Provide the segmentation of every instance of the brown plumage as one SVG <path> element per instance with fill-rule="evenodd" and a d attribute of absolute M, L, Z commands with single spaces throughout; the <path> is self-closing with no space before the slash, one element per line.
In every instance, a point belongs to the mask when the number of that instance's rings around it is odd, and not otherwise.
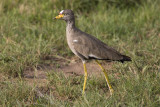
<path fill-rule="evenodd" d="M 72 44 L 74 48 L 74 49 L 78 55 L 83 60 L 96 59 L 101 60 L 105 60 L 120 61 L 122 62 L 127 61 L 131 61 L 131 58 L 127 56 L 120 54 L 119 52 L 112 48 L 107 45 L 93 36 L 90 35 L 84 32 L 83 32 L 76 28 L 75 28 L 71 30 L 70 29 L 70 33 Z M 77 42 L 74 42 L 74 40 L 77 40 Z"/>
<path fill-rule="evenodd" d="M 119 61 L 123 63 L 125 61 L 131 61 L 131 58 L 127 56 L 123 55 L 114 49 L 110 47 L 98 39 L 93 36 L 90 35 L 84 32 L 83 32 L 77 28 L 76 29 L 75 23 L 75 19 L 74 14 L 72 10 L 62 10 L 59 14 L 59 15 L 54 18 L 59 19 L 61 19 L 66 21 L 67 25 L 66 30 L 67 42 L 70 48 L 75 55 L 76 55 L 82 60 L 84 68 L 85 76 L 83 88 L 83 92 L 84 94 L 86 84 L 87 76 L 87 72 L 85 62 L 86 64 L 86 60 L 95 59 L 97 63 L 102 69 L 102 70 L 104 73 L 109 89 L 112 95 L 113 91 L 113 90 L 109 82 L 109 80 L 107 74 L 104 69 L 97 60 L 106 60 L 115 61 Z"/>
<path fill-rule="evenodd" d="M 67 41 L 69 46 L 74 54 L 75 54 L 79 57 L 84 61 L 85 60 L 94 59 L 103 60 L 120 61 L 122 62 L 127 61 L 131 61 L 131 58 L 127 56 L 120 54 L 119 52 L 112 48 L 107 45 L 93 36 L 90 35 L 84 32 L 83 32 L 77 28 L 76 28 L 75 24 L 75 20 L 73 11 L 71 10 L 64 10 L 60 12 L 60 14 L 64 14 L 64 17 L 62 19 L 66 21 L 67 23 L 66 33 L 67 37 Z"/>

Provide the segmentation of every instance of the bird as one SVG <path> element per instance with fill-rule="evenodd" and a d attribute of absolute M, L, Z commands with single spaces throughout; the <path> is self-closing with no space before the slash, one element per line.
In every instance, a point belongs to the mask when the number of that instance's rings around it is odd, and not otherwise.
<path fill-rule="evenodd" d="M 110 94 L 112 95 L 114 91 L 109 81 L 108 75 L 107 74 L 104 68 L 100 63 L 99 60 L 105 60 L 114 61 L 118 61 L 123 63 L 125 61 L 131 61 L 131 58 L 128 56 L 122 54 L 116 50 L 106 44 L 95 37 L 87 33 L 82 31 L 75 26 L 75 18 L 74 13 L 73 11 L 69 9 L 64 9 L 66 10 L 62 10 L 58 13 L 60 14 L 53 18 L 63 20 L 66 22 L 66 37 L 68 45 L 72 52 L 82 60 L 84 71 L 84 81 L 82 93 L 84 94 L 85 93 L 85 89 L 87 80 L 87 75 L 86 62 L 89 60 L 95 60 L 95 62 L 99 65 L 103 72 L 108 86 L 109 88 Z"/>

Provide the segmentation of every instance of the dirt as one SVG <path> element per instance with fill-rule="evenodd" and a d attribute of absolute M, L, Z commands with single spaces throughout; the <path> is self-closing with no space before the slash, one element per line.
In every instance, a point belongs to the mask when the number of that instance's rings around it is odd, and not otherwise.
<path fill-rule="evenodd" d="M 70 99 L 61 96 L 55 91 L 55 87 L 53 86 L 48 86 L 49 81 L 47 79 L 47 73 L 55 71 L 56 72 L 60 72 L 64 73 L 65 76 L 77 76 L 84 75 L 84 71 L 82 62 L 79 60 L 73 60 L 68 63 L 66 61 L 62 60 L 56 60 L 58 61 L 54 64 L 50 65 L 41 65 L 36 68 L 35 68 L 32 70 L 28 70 L 24 72 L 24 78 L 23 78 L 28 85 L 32 87 L 36 87 L 35 91 L 37 96 L 40 97 L 46 98 L 45 95 L 46 94 L 53 94 L 55 98 L 62 100 L 66 100 L 68 101 Z M 87 73 L 88 71 L 88 76 L 102 76 L 102 72 L 100 67 L 97 65 L 95 61 L 91 61 L 87 63 L 86 62 Z M 105 69 L 109 71 L 112 67 L 112 63 L 104 63 L 106 64 L 102 64 Z M 53 91 L 50 91 L 51 90 Z M 53 93 L 50 93 L 51 92 Z"/>
<path fill-rule="evenodd" d="M 45 93 L 48 93 L 49 95 L 51 89 L 54 90 L 55 90 L 55 88 L 54 86 L 50 86 L 50 89 L 48 86 L 49 81 L 47 79 L 47 73 L 55 71 L 56 72 L 60 72 L 64 73 L 65 76 L 77 76 L 84 75 L 84 71 L 82 62 L 78 59 L 71 60 L 70 63 L 69 63 L 63 59 L 58 59 L 57 58 L 56 63 L 48 64 L 43 64 L 39 65 L 33 69 L 29 69 L 25 71 L 24 70 L 23 78 L 22 78 L 28 86 L 35 87 L 35 89 L 36 95 L 40 97 L 44 97 Z M 102 72 L 100 68 L 96 63 L 95 61 L 89 61 L 91 62 L 87 62 L 86 64 L 88 75 L 89 76 L 101 76 Z M 108 69 L 108 73 L 110 71 L 112 67 L 112 63 L 106 63 L 101 65 L 106 69 L 106 72 Z M 52 91 L 55 97 L 61 99 L 65 99 L 67 98 L 62 98 L 55 92 L 57 91 Z M 2 74 L 0 74 L 0 82 L 6 80 L 4 79 L 8 77 L 6 77 Z"/>
<path fill-rule="evenodd" d="M 76 75 L 74 76 L 84 75 L 84 70 L 83 65 L 81 61 L 77 61 L 77 62 L 74 61 L 68 64 L 64 63 L 65 62 L 60 62 L 58 67 L 54 65 L 42 66 L 39 67 L 34 69 L 35 70 L 28 70 L 24 72 L 24 78 L 31 79 L 46 79 L 47 77 L 46 73 L 53 71 L 58 72 L 62 72 L 67 76 L 71 76 Z M 88 71 L 88 76 L 98 76 L 102 74 L 101 68 L 96 63 L 95 61 L 91 61 L 86 63 L 87 73 Z M 105 71 L 109 70 L 107 71 L 111 70 L 112 67 L 112 63 L 109 63 L 101 65 L 107 70 Z"/>
<path fill-rule="evenodd" d="M 71 63 L 67 66 L 61 67 L 63 68 L 57 69 L 59 70 L 63 72 L 64 72 L 64 74 L 68 76 L 77 75 L 84 75 L 84 70 L 82 62 L 80 61 L 81 62 Z M 96 76 L 103 74 L 102 73 L 101 68 L 93 61 L 86 63 L 86 65 L 87 71 L 89 76 L 93 76 L 91 75 Z M 103 65 L 103 67 L 107 70 L 111 69 L 112 64 L 111 63 Z"/>
<path fill-rule="evenodd" d="M 51 60 L 53 60 L 55 61 L 54 63 L 46 64 L 46 63 L 38 65 L 37 67 L 33 69 L 29 69 L 25 71 L 24 70 L 23 78 L 28 84 L 28 85 L 32 86 L 35 85 L 39 87 L 44 86 L 48 83 L 47 78 L 47 73 L 55 71 L 56 72 L 60 72 L 64 73 L 65 76 L 77 76 L 84 75 L 84 70 L 82 62 L 77 58 L 71 58 L 71 60 L 69 61 L 63 58 L 55 58 Z M 87 73 L 88 71 L 88 76 L 101 76 L 103 75 L 101 69 L 97 64 L 95 61 L 90 61 L 86 63 Z M 102 64 L 102 65 L 108 72 L 110 71 L 112 67 L 112 63 L 104 63 L 106 64 Z M 7 77 L 5 75 L 1 74 L 0 75 L 0 81 L 4 81 Z M 47 59 L 50 60 L 52 59 Z M 71 63 L 68 63 L 69 62 Z"/>
<path fill-rule="evenodd" d="M 84 75 L 84 71 L 82 62 L 79 60 L 74 60 L 70 61 L 70 63 L 67 63 L 69 62 L 63 60 L 64 59 L 59 59 L 58 61 L 57 59 L 55 64 L 50 64 L 52 65 L 47 64 L 39 65 L 38 67 L 31 70 L 26 70 L 23 75 L 24 75 L 24 78 L 23 78 L 30 86 L 43 87 L 48 86 L 46 85 L 50 82 L 47 79 L 47 73 L 55 71 L 56 72 L 60 72 L 64 73 L 65 76 L 77 76 Z M 97 64 L 95 61 L 91 61 L 86 63 L 87 73 L 88 71 L 88 76 L 101 76 L 103 75 L 101 69 Z M 101 65 L 106 69 L 106 72 L 108 69 L 108 73 L 110 71 L 112 67 L 112 63 L 106 63 Z"/>

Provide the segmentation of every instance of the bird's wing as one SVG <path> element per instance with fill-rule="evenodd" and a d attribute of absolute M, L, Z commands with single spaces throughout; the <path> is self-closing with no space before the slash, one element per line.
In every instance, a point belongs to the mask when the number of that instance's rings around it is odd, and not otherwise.
<path fill-rule="evenodd" d="M 93 58 L 95 59 L 99 59 L 114 60 L 121 60 L 123 58 L 121 54 L 114 49 L 108 46 L 104 43 L 96 38 L 90 35 L 85 33 L 81 33 L 81 34 L 78 35 L 80 36 L 75 37 L 73 41 L 73 44 L 74 48 L 77 52 L 78 53 L 83 56 L 87 59 Z"/>

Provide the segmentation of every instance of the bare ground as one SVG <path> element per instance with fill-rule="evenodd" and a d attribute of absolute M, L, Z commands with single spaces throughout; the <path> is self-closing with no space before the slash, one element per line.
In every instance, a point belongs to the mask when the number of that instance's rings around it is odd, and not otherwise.
<path fill-rule="evenodd" d="M 43 97 L 44 93 L 49 93 L 50 91 L 48 90 L 54 90 L 52 91 L 55 97 L 59 99 L 63 99 L 65 98 L 61 98 L 55 91 L 54 92 L 55 88 L 54 86 L 50 87 L 48 87 L 49 80 L 48 82 L 47 77 L 47 73 L 52 72 L 60 72 L 64 73 L 65 76 L 77 76 L 84 75 L 83 66 L 82 62 L 79 60 L 71 60 L 70 63 L 69 63 L 63 59 L 55 59 L 56 63 L 48 64 L 42 64 L 37 67 L 33 69 L 26 70 L 23 75 L 24 75 L 22 79 L 24 80 L 26 84 L 32 87 L 36 87 L 36 90 L 35 90 L 37 94 L 35 95 L 42 97 Z M 95 61 L 89 61 L 91 62 L 87 62 L 86 64 L 88 75 L 89 76 L 103 76 L 100 68 L 96 63 Z M 101 65 L 109 72 L 110 71 L 112 67 L 112 63 L 106 63 Z M 9 80 L 6 75 L 0 74 L 0 82 L 2 81 Z M 11 81 L 16 81 L 17 79 L 15 78 L 14 80 L 12 77 Z M 48 89 L 49 88 L 51 89 Z"/>
<path fill-rule="evenodd" d="M 27 85 L 41 87 L 46 86 L 47 83 L 48 85 L 47 77 L 47 73 L 52 72 L 60 72 L 64 73 L 65 76 L 77 76 L 84 75 L 84 71 L 82 62 L 78 59 L 77 58 L 73 58 L 73 60 L 71 60 L 69 64 L 66 60 L 62 59 L 55 59 L 53 60 L 57 62 L 56 63 L 50 64 L 42 64 L 38 66 L 38 67 L 31 70 L 26 70 L 24 73 L 24 77 L 23 79 L 29 84 Z M 101 69 L 97 64 L 95 61 L 90 61 L 86 63 L 87 70 L 88 74 L 88 76 L 101 76 L 103 75 Z M 106 69 L 106 70 L 109 74 L 109 70 L 110 71 L 112 67 L 112 63 L 106 63 L 101 65 Z"/>
<path fill-rule="evenodd" d="M 36 87 L 36 89 L 35 91 L 37 96 L 42 97 L 44 97 L 44 94 L 47 93 L 49 94 L 51 92 L 48 90 L 52 90 L 52 94 L 53 94 L 55 98 L 62 100 L 69 100 L 68 98 L 64 98 L 64 97 L 57 95 L 59 94 L 55 91 L 55 87 L 53 86 L 47 87 L 49 82 L 47 79 L 47 73 L 52 72 L 60 72 L 64 73 L 65 76 L 77 76 L 84 75 L 83 66 L 82 62 L 79 60 L 75 61 L 70 61 L 70 63 L 68 63 L 63 60 L 57 60 L 56 65 L 58 62 L 58 66 L 52 65 L 42 65 L 37 68 L 36 68 L 33 70 L 29 70 L 24 72 L 24 79 L 27 84 L 32 87 Z M 97 65 L 95 61 L 91 61 L 87 63 L 86 64 L 88 75 L 89 76 L 103 76 L 102 73 L 101 68 Z M 110 71 L 112 67 L 112 63 L 104 63 L 106 64 L 102 64 L 105 69 L 109 72 Z"/>
<path fill-rule="evenodd" d="M 58 67 L 54 65 L 44 66 L 39 67 L 34 69 L 35 70 L 28 70 L 24 72 L 24 78 L 33 79 L 31 78 L 41 79 L 45 79 L 47 78 L 46 75 L 48 72 L 62 72 L 67 76 L 71 76 L 76 75 L 74 76 L 84 75 L 84 70 L 83 65 L 81 61 L 79 61 L 73 62 L 75 61 L 72 62 L 68 64 L 64 63 L 66 62 L 61 62 Z M 97 76 L 102 74 L 101 69 L 94 61 L 91 61 L 86 63 L 87 71 L 89 76 Z M 112 63 L 106 63 L 108 64 L 103 64 L 103 66 L 106 70 L 107 71 L 111 70 L 112 66 Z"/>

